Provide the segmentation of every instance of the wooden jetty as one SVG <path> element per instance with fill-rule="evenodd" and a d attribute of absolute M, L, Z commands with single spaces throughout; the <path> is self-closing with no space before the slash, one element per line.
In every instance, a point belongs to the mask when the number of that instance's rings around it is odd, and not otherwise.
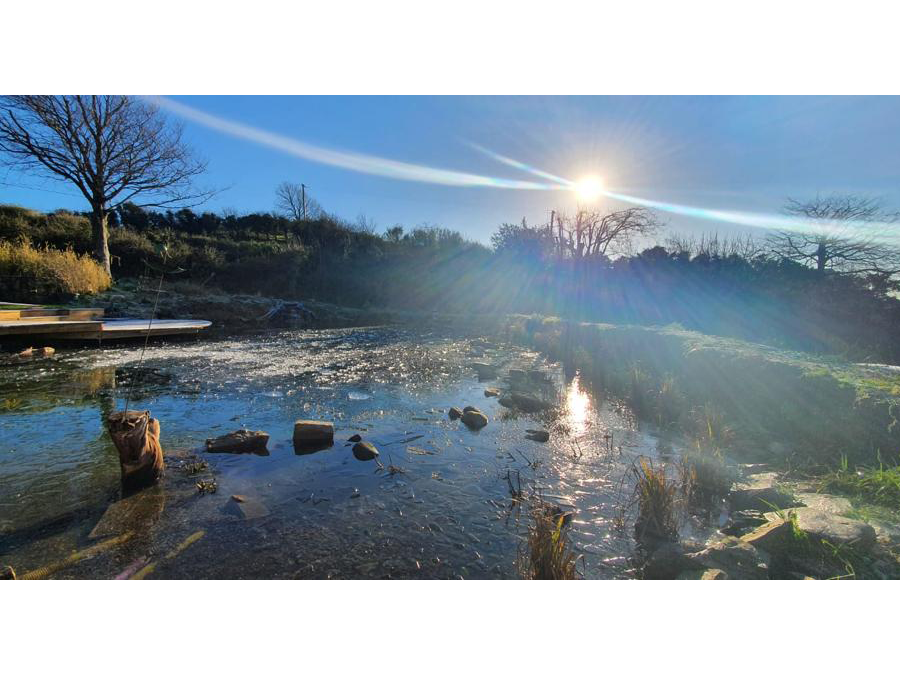
<path fill-rule="evenodd" d="M 104 340 L 146 337 L 149 329 L 150 337 L 195 334 L 211 326 L 211 322 L 199 320 L 160 320 L 136 319 L 103 319 L 104 310 L 99 308 L 56 308 L 34 305 L 0 303 L 0 339 L 7 336 L 19 338 L 25 336 L 46 337 L 55 340 Z"/>

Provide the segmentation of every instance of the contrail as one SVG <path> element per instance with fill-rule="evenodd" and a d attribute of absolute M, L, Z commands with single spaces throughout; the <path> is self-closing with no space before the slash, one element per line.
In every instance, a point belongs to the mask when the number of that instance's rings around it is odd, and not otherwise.
<path fill-rule="evenodd" d="M 310 144 L 299 140 L 219 117 L 165 97 L 154 96 L 145 98 L 150 102 L 176 115 L 229 135 L 251 141 L 311 161 L 347 169 L 352 171 L 402 180 L 462 187 L 484 187 L 521 190 L 550 190 L 565 189 L 557 185 L 528 181 L 512 180 L 413 164 L 359 153 L 329 149 Z"/>
<path fill-rule="evenodd" d="M 886 230 L 897 229 L 898 223 L 865 221 L 838 221 L 818 220 L 813 223 L 798 217 L 776 214 L 735 210 L 713 209 L 648 199 L 604 189 L 597 191 L 603 196 L 623 202 L 693 218 L 773 230 L 803 232 L 851 238 L 862 238 L 896 245 L 900 244 L 900 234 L 885 234 Z M 474 143 L 468 142 L 471 147 L 501 163 L 554 182 L 569 189 L 577 189 L 577 183 L 533 167 Z"/>

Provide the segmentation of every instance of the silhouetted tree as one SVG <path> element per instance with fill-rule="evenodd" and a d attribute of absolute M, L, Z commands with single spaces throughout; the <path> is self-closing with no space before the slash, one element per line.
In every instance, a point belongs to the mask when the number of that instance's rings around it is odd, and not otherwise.
<path fill-rule="evenodd" d="M 898 214 L 886 210 L 878 199 L 854 195 L 833 195 L 802 202 L 791 199 L 785 208 L 786 213 L 805 219 L 805 230 L 777 232 L 769 236 L 770 249 L 778 256 L 816 269 L 818 273 L 890 275 L 900 272 L 900 250 L 881 241 L 888 227 L 899 222 Z"/>
<path fill-rule="evenodd" d="M 162 206 L 201 202 L 210 196 L 212 192 L 199 192 L 192 187 L 192 179 L 205 170 L 205 164 L 195 159 L 182 141 L 180 127 L 170 124 L 154 106 L 128 96 L 5 96 L 0 103 L 0 148 L 12 158 L 13 164 L 27 170 L 35 170 L 56 179 L 73 183 L 89 202 L 94 254 L 109 273 L 108 216 L 118 205 L 141 198 L 141 206 Z"/>

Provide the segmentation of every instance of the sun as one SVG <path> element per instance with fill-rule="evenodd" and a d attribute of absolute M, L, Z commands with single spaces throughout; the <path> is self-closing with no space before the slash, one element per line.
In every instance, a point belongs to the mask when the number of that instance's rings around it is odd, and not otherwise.
<path fill-rule="evenodd" d="M 600 178 L 593 176 L 588 176 L 581 179 L 574 184 L 573 188 L 580 202 L 585 203 L 595 202 L 600 197 L 604 190 L 603 184 Z"/>

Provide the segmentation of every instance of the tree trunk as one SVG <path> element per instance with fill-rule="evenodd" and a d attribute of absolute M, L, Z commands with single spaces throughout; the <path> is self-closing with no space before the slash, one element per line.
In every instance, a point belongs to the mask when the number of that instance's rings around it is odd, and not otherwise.
<path fill-rule="evenodd" d="M 817 249 L 816 259 L 817 263 L 817 270 L 820 274 L 824 273 L 826 261 L 826 244 L 819 242 Z"/>
<path fill-rule="evenodd" d="M 91 214 L 92 238 L 94 250 L 94 255 L 97 261 L 103 266 L 107 273 L 111 275 L 110 255 L 108 245 L 108 215 L 105 209 L 101 206 L 94 206 Z"/>

